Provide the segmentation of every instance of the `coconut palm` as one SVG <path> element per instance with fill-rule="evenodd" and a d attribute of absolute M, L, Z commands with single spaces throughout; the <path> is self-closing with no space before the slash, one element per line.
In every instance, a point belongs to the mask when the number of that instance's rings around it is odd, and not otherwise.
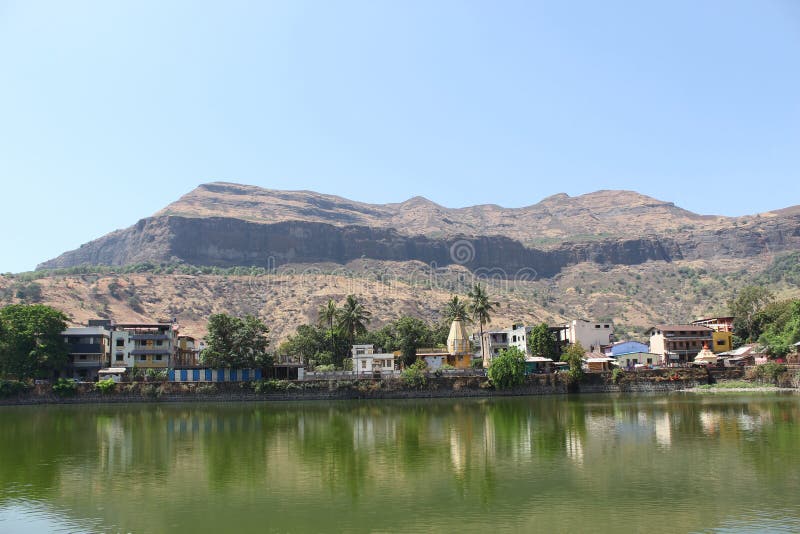
<path fill-rule="evenodd" d="M 359 302 L 353 294 L 347 296 L 344 304 L 337 314 L 337 327 L 340 333 L 346 335 L 350 345 L 352 345 L 356 335 L 365 333 L 367 329 L 366 326 L 371 320 L 371 313 Z"/>
<path fill-rule="evenodd" d="M 459 297 L 454 295 L 446 304 L 442 312 L 443 317 L 448 324 L 455 320 L 458 320 L 464 323 L 470 322 L 471 320 L 469 316 L 468 303 L 459 299 Z"/>
<path fill-rule="evenodd" d="M 321 305 L 318 311 L 318 322 L 319 326 L 326 326 L 328 327 L 331 340 L 331 355 L 335 354 L 336 350 L 336 333 L 334 327 L 334 322 L 336 321 L 339 310 L 334 300 L 329 298 L 327 302 Z"/>
<path fill-rule="evenodd" d="M 483 287 L 479 283 L 475 283 L 468 294 L 470 299 L 469 310 L 473 320 L 479 324 L 480 332 L 481 357 L 485 358 L 484 349 L 483 326 L 488 323 L 492 320 L 490 314 L 494 312 L 494 307 L 499 304 L 491 302 L 488 295 Z"/>
<path fill-rule="evenodd" d="M 338 311 L 337 305 L 333 299 L 329 299 L 327 302 L 321 305 L 318 311 L 318 322 L 319 326 L 327 326 L 329 330 L 333 331 L 334 327 L 334 323 L 337 317 Z"/>

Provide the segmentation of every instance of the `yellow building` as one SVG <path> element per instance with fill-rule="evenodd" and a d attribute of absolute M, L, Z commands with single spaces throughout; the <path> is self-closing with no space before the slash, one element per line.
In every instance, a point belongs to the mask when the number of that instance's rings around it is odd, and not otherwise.
<path fill-rule="evenodd" d="M 452 366 L 458 369 L 470 369 L 472 361 L 472 355 L 471 344 L 465 326 L 461 321 L 456 319 L 452 322 L 447 341 L 447 346 L 448 352 L 447 363 Z"/>
<path fill-rule="evenodd" d="M 732 332 L 726 331 L 716 331 L 712 333 L 713 346 L 712 344 L 712 351 L 715 353 L 727 352 L 733 349 L 732 344 L 732 339 L 733 335 Z"/>

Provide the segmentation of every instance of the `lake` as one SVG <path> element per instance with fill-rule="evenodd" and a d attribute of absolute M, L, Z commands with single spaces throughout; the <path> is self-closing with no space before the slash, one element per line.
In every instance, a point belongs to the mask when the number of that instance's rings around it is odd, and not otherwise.
<path fill-rule="evenodd" d="M 699 395 L 674 393 L 670 395 L 541 397 L 454 400 L 212 404 L 163 404 L 0 407 L 0 532 L 98 531 L 103 532 L 454 532 L 800 532 L 800 395 L 768 393 Z"/>

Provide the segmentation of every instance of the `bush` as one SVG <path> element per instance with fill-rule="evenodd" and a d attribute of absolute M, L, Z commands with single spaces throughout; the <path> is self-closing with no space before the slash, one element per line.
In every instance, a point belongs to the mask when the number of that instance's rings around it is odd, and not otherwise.
<path fill-rule="evenodd" d="M 773 362 L 767 362 L 767 363 L 760 365 L 755 368 L 755 374 L 757 378 L 769 380 L 776 383 L 780 375 L 787 371 L 786 365 L 780 364 Z"/>
<path fill-rule="evenodd" d="M 153 381 L 166 381 L 168 377 L 168 370 L 164 369 L 159 369 L 151 368 L 146 370 L 145 375 L 148 380 Z"/>
<path fill-rule="evenodd" d="M 612 372 L 611 377 L 613 382 L 616 384 L 620 382 L 625 376 L 625 372 L 622 368 L 616 367 L 612 370 Z"/>
<path fill-rule="evenodd" d="M 496 357 L 494 357 L 488 371 L 488 376 L 495 388 L 502 389 L 509 389 L 523 384 L 525 379 L 525 356 L 523 352 L 514 346 L 500 351 Z"/>
<path fill-rule="evenodd" d="M 298 386 L 292 382 L 287 380 L 270 379 L 251 383 L 254 392 L 259 394 L 264 393 L 280 391 L 286 391 L 298 388 Z"/>
<path fill-rule="evenodd" d="M 406 387 L 417 389 L 420 389 L 426 385 L 427 381 L 426 372 L 427 366 L 424 360 L 416 360 L 413 364 L 402 371 L 401 376 L 401 380 Z"/>
<path fill-rule="evenodd" d="M 471 368 L 476 369 L 482 369 L 483 367 L 483 363 L 482 359 L 474 359 L 471 363 Z"/>
<path fill-rule="evenodd" d="M 113 378 L 107 378 L 109 379 L 99 381 L 95 383 L 95 390 L 96 390 L 103 394 L 109 394 L 115 391 L 117 385 Z"/>
<path fill-rule="evenodd" d="M 31 387 L 24 382 L 13 380 L 0 380 L 0 398 L 6 398 L 19 395 L 27 391 Z"/>
<path fill-rule="evenodd" d="M 148 384 L 143 386 L 141 390 L 143 395 L 153 399 L 158 398 L 162 395 L 163 389 L 159 386 L 155 384 Z"/>
<path fill-rule="evenodd" d="M 217 387 L 213 384 L 202 384 L 198 385 L 195 391 L 198 394 L 206 395 L 213 394 L 217 393 Z"/>
<path fill-rule="evenodd" d="M 65 397 L 74 396 L 77 391 L 77 384 L 75 380 L 63 378 L 59 378 L 56 382 L 52 387 L 53 393 L 60 397 Z"/>
<path fill-rule="evenodd" d="M 318 372 L 330 372 L 335 370 L 335 365 L 333 364 L 327 364 L 323 365 L 316 365 L 314 370 Z"/>

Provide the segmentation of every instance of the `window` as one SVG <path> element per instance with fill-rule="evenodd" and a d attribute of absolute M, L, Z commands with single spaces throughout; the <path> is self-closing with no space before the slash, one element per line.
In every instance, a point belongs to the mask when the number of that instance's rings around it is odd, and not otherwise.
<path fill-rule="evenodd" d="M 163 340 L 157 340 L 156 343 L 157 346 L 162 346 L 163 344 Z"/>
<path fill-rule="evenodd" d="M 610 325 L 607 324 L 603 326 L 603 328 L 608 329 L 610 328 Z"/>
<path fill-rule="evenodd" d="M 147 359 L 146 355 L 139 355 L 137 358 L 138 361 L 146 361 Z"/>
<path fill-rule="evenodd" d="M 361 365 L 362 369 L 366 369 L 367 365 L 367 364 L 366 360 L 362 360 L 361 363 Z"/>
<path fill-rule="evenodd" d="M 119 347 L 124 347 L 125 343 L 124 339 L 122 338 L 118 338 L 116 341 L 116 346 Z"/>
<path fill-rule="evenodd" d="M 116 361 L 123 361 L 123 353 L 116 353 L 115 358 Z"/>
<path fill-rule="evenodd" d="M 79 358 L 80 360 L 84 360 L 84 362 L 87 358 L 87 356 L 85 355 L 80 355 Z"/>
<path fill-rule="evenodd" d="M 598 324 L 596 325 L 595 326 L 596 329 L 600 329 L 601 327 L 602 326 Z"/>
<path fill-rule="evenodd" d="M 652 358 L 647 358 L 647 364 L 652 364 Z"/>
<path fill-rule="evenodd" d="M 162 355 L 156 355 L 155 358 L 156 361 L 162 361 Z"/>
<path fill-rule="evenodd" d="M 725 340 L 719 339 L 721 340 L 717 340 L 717 344 L 718 346 L 722 346 L 726 345 L 726 344 Z"/>

